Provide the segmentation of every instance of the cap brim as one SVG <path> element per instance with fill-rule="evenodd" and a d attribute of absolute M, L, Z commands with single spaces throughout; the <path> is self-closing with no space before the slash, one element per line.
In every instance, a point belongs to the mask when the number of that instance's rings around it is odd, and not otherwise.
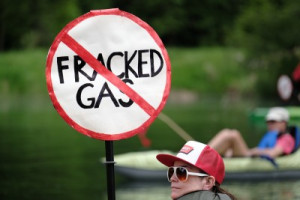
<path fill-rule="evenodd" d="M 156 157 L 158 161 L 159 161 L 163 164 L 169 167 L 174 165 L 174 162 L 177 161 L 181 161 L 189 164 L 193 166 L 195 165 L 191 163 L 186 161 L 187 160 L 184 160 L 173 155 L 167 154 L 158 154 Z"/>
<path fill-rule="evenodd" d="M 281 121 L 280 118 L 281 120 L 280 116 L 279 116 L 275 114 L 268 114 L 265 119 L 267 121 Z"/>

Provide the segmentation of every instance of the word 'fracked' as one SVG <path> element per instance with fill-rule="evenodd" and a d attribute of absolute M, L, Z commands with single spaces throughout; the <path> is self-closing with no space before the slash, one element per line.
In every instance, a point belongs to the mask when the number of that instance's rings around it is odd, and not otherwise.
<path fill-rule="evenodd" d="M 157 50 L 153 49 L 147 50 L 136 50 L 130 55 L 128 51 L 122 52 L 114 52 L 110 54 L 107 58 L 106 63 L 101 52 L 98 54 L 97 59 L 99 61 L 110 71 L 117 75 L 121 79 L 125 78 L 130 79 L 134 77 L 139 78 L 153 77 L 159 74 L 162 69 L 164 64 L 163 59 L 161 55 Z M 76 54 L 73 61 L 74 75 L 74 82 L 80 82 L 79 75 L 81 74 L 90 81 L 94 81 L 98 73 L 94 70 L 92 74 L 90 75 L 83 69 L 86 64 L 87 63 L 78 56 Z M 63 84 L 64 82 L 64 70 L 69 70 L 71 64 L 69 56 L 58 56 L 57 61 L 58 72 L 60 83 Z M 116 58 L 118 60 L 118 64 L 117 69 L 114 70 L 114 66 L 112 64 Z M 120 65 L 120 59 L 122 62 Z M 132 66 L 136 64 L 136 67 Z M 124 68 L 120 71 L 120 68 Z"/>

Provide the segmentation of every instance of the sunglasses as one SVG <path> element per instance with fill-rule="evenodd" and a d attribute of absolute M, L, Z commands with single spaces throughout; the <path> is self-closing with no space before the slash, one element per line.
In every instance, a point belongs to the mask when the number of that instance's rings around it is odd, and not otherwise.
<path fill-rule="evenodd" d="M 265 122 L 268 124 L 272 124 L 278 122 L 274 120 L 269 120 Z"/>
<path fill-rule="evenodd" d="M 167 173 L 167 177 L 169 182 L 171 182 L 171 178 L 173 175 L 175 171 L 175 176 L 179 181 L 183 182 L 187 181 L 189 175 L 193 176 L 197 176 L 202 177 L 209 176 L 208 174 L 200 173 L 190 172 L 184 167 L 169 167 Z"/>

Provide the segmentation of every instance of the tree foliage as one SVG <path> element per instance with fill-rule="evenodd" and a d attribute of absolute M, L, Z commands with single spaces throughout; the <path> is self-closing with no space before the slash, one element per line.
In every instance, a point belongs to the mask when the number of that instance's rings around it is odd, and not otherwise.
<path fill-rule="evenodd" d="M 156 30 L 166 44 L 171 45 L 191 46 L 224 44 L 226 36 L 225 32 L 232 28 L 234 20 L 240 12 L 240 8 L 243 3 L 243 0 L 205 0 L 201 1 L 195 0 L 167 0 L 163 1 L 157 0 L 146 1 L 134 0 L 103 0 L 99 1 L 89 0 L 82 1 L 76 0 L 67 0 L 63 1 L 53 0 L 25 0 L 21 1 L 13 0 L 1 0 L 0 17 L 1 21 L 0 32 L 0 50 L 41 46 L 46 47 L 50 46 L 56 34 L 69 22 L 75 18 L 93 9 L 119 8 L 122 10 L 130 12 L 136 15 L 145 21 Z"/>
<path fill-rule="evenodd" d="M 300 37 L 299 39 L 300 30 L 298 20 L 300 16 L 300 2 L 298 1 L 289 0 L 275 1 L 264 0 L 262 1 L 255 1 L 245 8 L 243 12 L 236 20 L 236 27 L 233 33 L 235 34 L 235 41 L 240 46 L 246 47 L 251 50 L 259 51 L 261 53 L 279 51 L 285 50 L 290 52 L 294 51 L 296 46 L 300 44 Z"/>
<path fill-rule="evenodd" d="M 1 22 L 0 31 L 0 50 L 4 50 L 20 48 L 37 47 L 49 47 L 51 44 L 54 38 L 65 25 L 77 17 L 89 11 L 89 9 L 102 8 L 110 8 L 109 0 L 96 1 L 88 0 L 83 1 L 75 0 L 66 0 L 62 1 L 58 0 L 25 0 L 21 1 L 17 0 L 1 0 L 0 7 L 0 18 Z"/>
<path fill-rule="evenodd" d="M 276 88 L 274 85 L 281 74 L 286 74 L 290 76 L 297 65 L 300 58 L 299 49 L 300 51 L 300 28 L 298 20 L 300 17 L 300 1 L 286 0 L 256 0 L 250 2 L 243 10 L 240 16 L 236 20 L 235 28 L 228 40 L 230 41 L 230 45 L 233 45 L 247 49 L 250 53 L 248 65 L 257 72 L 258 80 L 258 91 L 263 95 L 274 95 L 277 93 Z M 269 88 L 273 88 L 273 90 L 269 90 Z"/>
<path fill-rule="evenodd" d="M 165 43 L 169 45 L 191 46 L 208 45 L 223 45 L 227 41 L 231 41 L 231 44 L 237 45 L 257 51 L 266 52 L 285 49 L 289 51 L 294 51 L 295 44 L 299 44 L 299 28 L 298 24 L 300 4 L 299 1 L 289 0 L 250 0 L 246 1 L 240 0 L 204 0 L 200 1 L 196 0 L 153 0 L 149 1 L 131 0 L 100 0 L 102 1 L 88 0 L 83 1 L 75 0 L 67 0 L 63 1 L 55 0 L 25 0 L 21 1 L 15 0 L 2 0 L 0 3 L 0 17 L 1 21 L 0 32 L 0 50 L 38 46 L 48 46 L 57 34 L 68 22 L 90 10 L 97 9 L 116 8 L 133 13 L 145 21 L 157 31 Z"/>
<path fill-rule="evenodd" d="M 133 0 L 115 0 L 114 2 L 115 6 L 121 9 L 135 14 L 150 24 L 159 34 L 165 43 L 171 45 L 188 46 L 211 45 L 220 45 L 224 44 L 227 30 L 232 28 L 234 20 L 240 12 L 240 8 L 243 4 L 243 0 L 205 0 L 201 1 L 195 0 L 166 0 L 162 1 L 158 0 L 147 1 Z"/>

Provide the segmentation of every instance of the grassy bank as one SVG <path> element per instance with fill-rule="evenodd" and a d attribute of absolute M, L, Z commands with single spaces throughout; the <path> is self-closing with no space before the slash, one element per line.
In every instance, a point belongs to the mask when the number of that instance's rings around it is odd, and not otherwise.
<path fill-rule="evenodd" d="M 242 63 L 245 57 L 243 52 L 236 49 L 222 48 L 218 47 L 210 48 L 173 48 L 169 47 L 168 52 L 170 57 L 172 69 L 172 89 L 180 89 L 182 88 L 192 90 L 201 93 L 221 94 L 234 90 L 239 93 L 253 93 L 253 83 L 255 80 L 255 75 L 251 74 L 245 70 Z M 0 92 L 11 93 L 26 94 L 28 93 L 45 94 L 45 78 L 44 74 L 47 51 L 42 48 L 37 50 L 33 50 L 6 52 L 0 54 Z"/>

